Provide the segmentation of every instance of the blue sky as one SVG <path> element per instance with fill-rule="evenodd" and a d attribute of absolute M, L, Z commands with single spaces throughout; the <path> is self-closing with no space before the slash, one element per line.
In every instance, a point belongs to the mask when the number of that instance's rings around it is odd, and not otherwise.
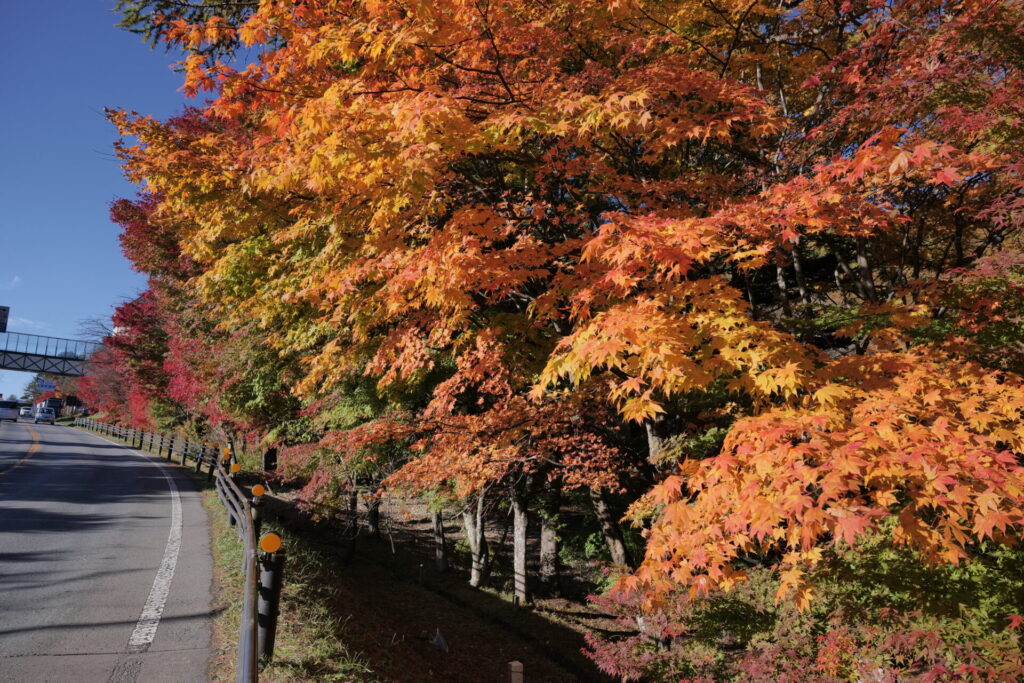
<path fill-rule="evenodd" d="M 121 107 L 165 118 L 184 107 L 180 76 L 169 67 L 174 58 L 160 49 L 152 50 L 137 36 L 113 27 L 119 17 L 109 11 L 114 0 L 59 0 L 55 2 L 19 2 L 4 0 L 0 5 L 0 62 L 3 66 L 0 115 L 0 305 L 11 306 L 10 331 L 74 338 L 82 318 L 109 318 L 115 305 L 145 288 L 144 278 L 131 270 L 117 243 L 117 228 L 108 220 L 108 204 L 116 197 L 133 196 L 136 190 L 124 180 L 111 150 L 117 133 L 103 116 L 103 107 Z M 0 394 L 20 392 L 31 375 L 0 370 Z"/>

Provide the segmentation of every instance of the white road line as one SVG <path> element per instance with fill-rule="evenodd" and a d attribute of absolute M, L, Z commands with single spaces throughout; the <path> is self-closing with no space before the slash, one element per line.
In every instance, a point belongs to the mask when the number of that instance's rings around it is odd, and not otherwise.
<path fill-rule="evenodd" d="M 135 628 L 128 641 L 128 653 L 144 652 L 152 644 L 167 600 L 181 545 L 182 529 L 182 513 L 179 492 L 172 478 L 165 470 L 163 466 L 144 458 L 159 469 L 167 482 L 171 497 L 172 508 L 170 532 L 162 560 L 147 600 Z"/>
<path fill-rule="evenodd" d="M 127 446 L 97 434 L 88 434 L 122 447 L 159 469 L 167 482 L 171 497 L 172 509 L 170 532 L 162 560 L 147 600 L 139 619 L 128 641 L 127 653 L 145 652 L 153 642 L 168 596 L 180 549 L 182 533 L 182 511 L 179 492 L 173 479 L 162 464 Z"/>

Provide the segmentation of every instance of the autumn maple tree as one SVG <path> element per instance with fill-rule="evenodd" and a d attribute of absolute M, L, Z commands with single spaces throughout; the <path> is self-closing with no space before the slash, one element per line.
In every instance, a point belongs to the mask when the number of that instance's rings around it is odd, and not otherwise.
<path fill-rule="evenodd" d="M 647 551 L 635 571 L 623 571 L 615 589 L 631 610 L 664 620 L 664 638 L 679 638 L 698 601 L 773 581 L 772 600 L 799 615 L 828 602 L 828 567 L 863 544 L 882 544 L 929 567 L 966 565 L 1018 542 L 1024 521 L 1021 244 L 1024 9 L 996 0 L 573 2 L 264 0 L 219 10 L 210 3 L 134 3 L 125 20 L 183 51 L 184 90 L 207 103 L 166 121 L 116 109 L 109 115 L 124 136 L 117 151 L 143 196 L 118 208 L 130 259 L 150 277 L 166 317 L 168 391 L 193 411 L 287 442 L 289 468 L 307 478 L 307 497 L 327 504 L 358 483 L 430 496 L 466 514 L 466 532 L 479 545 L 486 501 L 507 500 L 515 516 L 515 594 L 527 599 L 526 535 L 532 513 L 552 490 L 589 489 L 614 560 L 628 563 L 606 493 L 633 493 L 628 517 L 644 537 Z M 924 665 L 846 657 L 869 636 L 833 629 L 817 665 L 831 677 L 877 665 L 921 673 Z M 627 676 L 651 674 L 659 655 L 626 667 L 622 648 L 605 668 Z M 312 437 L 273 423 L 283 414 L 312 428 Z M 877 620 L 910 634 L 904 616 Z"/>

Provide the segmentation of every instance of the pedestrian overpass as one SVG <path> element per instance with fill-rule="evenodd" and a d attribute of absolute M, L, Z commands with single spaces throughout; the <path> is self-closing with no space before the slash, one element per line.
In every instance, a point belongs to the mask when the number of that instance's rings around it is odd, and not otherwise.
<path fill-rule="evenodd" d="M 0 335 L 0 370 L 12 370 L 68 376 L 82 376 L 86 373 L 88 360 L 100 346 L 99 343 L 3 331 Z"/>

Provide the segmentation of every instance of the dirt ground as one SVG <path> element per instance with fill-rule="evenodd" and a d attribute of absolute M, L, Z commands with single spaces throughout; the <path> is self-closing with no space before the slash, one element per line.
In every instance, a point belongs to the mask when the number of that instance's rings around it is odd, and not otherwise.
<path fill-rule="evenodd" d="M 381 538 L 370 538 L 363 528 L 352 546 L 345 537 L 344 522 L 315 522 L 298 510 L 287 491 L 278 490 L 267 502 L 267 513 L 284 529 L 288 545 L 299 544 L 315 558 L 318 576 L 312 580 L 337 624 L 337 637 L 373 670 L 376 680 L 402 682 L 444 681 L 459 682 L 508 681 L 508 663 L 522 661 L 527 681 L 610 681 L 581 653 L 584 647 L 583 630 L 610 628 L 609 620 L 583 603 L 559 598 L 538 599 L 532 606 L 520 610 L 494 589 L 476 590 L 467 584 L 466 557 L 452 551 L 452 567 L 446 574 L 435 571 L 429 521 L 425 506 L 405 504 L 392 506 L 390 515 L 383 515 Z M 457 524 L 446 525 L 450 548 L 460 536 Z M 500 523 L 488 531 L 496 546 L 502 532 Z M 298 618 L 284 604 L 281 619 Z M 440 649 L 434 641 L 439 631 L 448 650 Z M 500 569 L 495 583 L 500 584 Z"/>

